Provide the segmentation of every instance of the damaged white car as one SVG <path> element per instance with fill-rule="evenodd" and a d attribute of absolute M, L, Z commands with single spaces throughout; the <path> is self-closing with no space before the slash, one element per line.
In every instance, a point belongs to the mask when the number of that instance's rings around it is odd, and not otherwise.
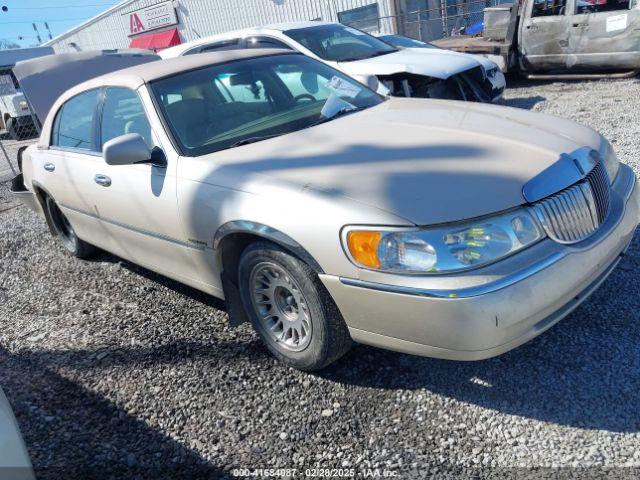
<path fill-rule="evenodd" d="M 462 100 L 489 103 L 501 98 L 506 85 L 505 77 L 497 66 L 489 60 L 441 49 L 415 49 L 399 48 L 359 30 L 341 24 L 312 21 L 281 24 L 232 32 L 200 39 L 161 51 L 160 55 L 165 58 L 208 52 L 235 49 L 277 48 L 294 50 L 321 61 L 353 77 L 382 94 L 390 94 L 394 96 Z"/>

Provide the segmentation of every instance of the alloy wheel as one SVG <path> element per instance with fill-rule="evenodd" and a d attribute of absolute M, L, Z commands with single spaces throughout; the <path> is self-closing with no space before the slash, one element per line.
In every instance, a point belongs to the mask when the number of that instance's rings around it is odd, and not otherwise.
<path fill-rule="evenodd" d="M 310 344 L 312 333 L 312 323 L 307 301 L 298 285 L 291 275 L 280 266 L 270 262 L 262 262 L 255 266 L 251 272 L 250 279 L 252 305 L 259 319 L 261 325 L 271 341 L 285 349 L 296 352 L 304 350 Z"/>

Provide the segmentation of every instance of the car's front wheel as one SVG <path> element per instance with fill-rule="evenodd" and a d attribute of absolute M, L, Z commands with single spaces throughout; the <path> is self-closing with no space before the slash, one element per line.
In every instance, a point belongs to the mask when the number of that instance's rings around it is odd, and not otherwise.
<path fill-rule="evenodd" d="M 71 224 L 58 205 L 51 196 L 47 195 L 44 198 L 45 213 L 57 236 L 63 246 L 68 252 L 74 256 L 82 259 L 87 258 L 95 253 L 96 247 L 80 239 L 76 234 Z"/>
<path fill-rule="evenodd" d="M 248 247 L 241 256 L 239 268 L 239 288 L 244 307 L 256 331 L 273 354 L 281 361 L 297 369 L 308 371 L 320 370 L 345 354 L 351 346 L 351 338 L 345 323 L 335 304 L 315 273 L 308 265 L 276 245 L 268 242 L 256 242 Z"/>

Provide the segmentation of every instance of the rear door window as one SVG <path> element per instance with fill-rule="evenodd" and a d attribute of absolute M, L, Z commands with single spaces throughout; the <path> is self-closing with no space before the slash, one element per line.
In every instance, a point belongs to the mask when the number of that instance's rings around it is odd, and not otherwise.
<path fill-rule="evenodd" d="M 80 94 L 67 101 L 59 112 L 55 120 L 51 144 L 55 146 L 85 150 L 96 150 L 95 133 L 96 108 L 100 98 L 100 89 L 94 89 Z"/>
<path fill-rule="evenodd" d="M 576 13 L 579 14 L 620 11 L 629 10 L 631 7 L 631 0 L 576 0 Z"/>

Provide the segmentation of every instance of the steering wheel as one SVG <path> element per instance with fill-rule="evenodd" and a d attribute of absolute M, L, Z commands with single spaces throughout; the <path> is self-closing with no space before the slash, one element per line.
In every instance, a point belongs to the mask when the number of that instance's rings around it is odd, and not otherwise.
<path fill-rule="evenodd" d="M 301 100 L 306 99 L 315 102 L 316 100 L 316 98 L 312 95 L 307 93 L 303 93 L 294 97 L 294 101 L 297 102 Z"/>

